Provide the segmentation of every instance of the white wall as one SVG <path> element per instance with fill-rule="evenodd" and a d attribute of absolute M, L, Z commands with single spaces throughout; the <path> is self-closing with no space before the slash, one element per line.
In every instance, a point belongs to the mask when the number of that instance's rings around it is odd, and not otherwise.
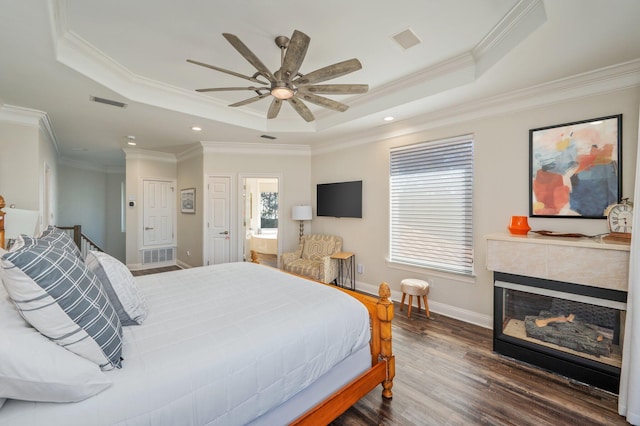
<path fill-rule="evenodd" d="M 59 221 L 55 225 L 64 226 L 82 225 L 82 233 L 104 250 L 106 246 L 106 234 L 107 182 L 106 173 L 101 173 L 95 170 L 83 169 L 66 165 L 60 166 L 59 180 L 61 189 L 59 200 Z"/>
<path fill-rule="evenodd" d="M 177 262 L 184 267 L 201 266 L 203 263 L 203 249 L 205 230 L 203 229 L 204 217 L 204 203 L 206 191 L 204 183 L 203 160 L 202 147 L 198 147 L 197 149 L 189 151 L 189 155 L 179 159 L 177 167 L 178 198 L 180 189 L 195 188 L 196 192 L 195 209 L 195 214 L 185 214 L 181 213 L 179 208 L 180 204 L 176 202 L 177 228 Z"/>
<path fill-rule="evenodd" d="M 227 174 L 232 176 L 233 180 L 232 184 L 235 189 L 235 197 L 232 203 L 232 214 L 236 220 L 236 233 L 239 216 L 237 197 L 239 191 L 238 186 L 238 176 L 243 175 L 270 175 L 281 176 L 279 199 L 280 214 L 279 223 L 280 229 L 279 240 L 279 249 L 283 252 L 296 250 L 298 241 L 298 222 L 291 219 L 291 206 L 311 203 L 311 159 L 308 147 L 290 146 L 277 146 L 265 144 L 206 144 L 204 158 L 204 174 L 208 176 L 219 174 Z M 237 260 L 238 244 L 238 238 L 235 233 L 232 242 L 232 260 Z M 306 227 L 306 233 L 311 232 L 311 227 Z"/>
<path fill-rule="evenodd" d="M 122 186 L 125 181 L 125 174 L 118 172 L 107 172 L 106 177 L 106 202 L 105 245 L 103 248 L 107 253 L 121 261 L 124 262 L 126 257 L 126 234 L 122 229 Z"/>
<path fill-rule="evenodd" d="M 175 155 L 129 148 L 125 150 L 126 160 L 126 201 L 133 199 L 137 202 L 135 207 L 126 207 L 126 265 L 138 268 L 142 263 L 140 251 L 143 245 L 142 238 L 142 215 L 143 193 L 143 179 L 176 180 L 176 161 Z"/>
<path fill-rule="evenodd" d="M 121 229 L 121 185 L 124 180 L 124 173 L 104 170 L 98 168 L 62 161 L 59 170 L 59 180 L 60 184 L 58 218 L 57 225 L 66 226 L 81 225 L 83 234 L 91 240 L 107 253 L 121 261 L 125 260 L 125 235 Z"/>
<path fill-rule="evenodd" d="M 364 265 L 364 274 L 357 274 L 358 287 L 372 290 L 383 280 L 389 283 L 395 297 L 399 297 L 399 283 L 401 279 L 411 277 L 428 277 L 432 283 L 429 299 L 432 310 L 490 327 L 492 314 L 492 275 L 485 267 L 485 234 L 505 231 L 511 215 L 528 215 L 528 193 L 529 129 L 615 114 L 623 113 L 623 196 L 633 196 L 638 120 L 637 112 L 640 101 L 640 87 L 555 104 L 519 112 L 453 124 L 387 140 L 373 140 L 367 144 L 312 156 L 312 180 L 315 207 L 315 184 L 322 183 L 363 179 L 363 219 L 313 217 L 313 231 L 343 236 L 345 250 L 356 252 L 356 263 Z M 475 278 L 471 280 L 424 269 L 401 269 L 385 262 L 388 255 L 389 203 L 389 149 L 396 146 L 451 137 L 465 134 L 474 134 L 474 248 Z M 607 232 L 606 221 L 602 219 L 566 219 L 530 218 L 529 223 L 533 230 L 543 229 L 557 231 L 596 234 Z"/>
<path fill-rule="evenodd" d="M 5 199 L 7 206 L 14 204 L 18 208 L 32 210 L 40 210 L 39 185 L 40 171 L 38 166 L 39 134 L 38 128 L 9 122 L 0 122 L 0 193 Z"/>
<path fill-rule="evenodd" d="M 55 220 L 58 193 L 57 174 L 57 149 L 46 114 L 42 112 L 13 106 L 3 105 L 0 109 L 0 193 L 5 199 L 7 207 L 14 204 L 16 208 L 39 211 L 40 215 L 39 228 L 43 222 L 44 206 L 45 200 L 49 201 L 51 220 Z M 47 167 L 49 171 L 50 186 L 47 199 L 44 192 L 45 172 Z"/>

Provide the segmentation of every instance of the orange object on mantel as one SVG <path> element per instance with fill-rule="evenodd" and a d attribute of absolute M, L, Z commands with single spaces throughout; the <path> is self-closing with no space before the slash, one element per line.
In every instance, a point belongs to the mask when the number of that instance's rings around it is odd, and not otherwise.
<path fill-rule="evenodd" d="M 528 224 L 528 220 L 527 216 L 512 216 L 511 219 L 510 224 L 508 228 L 511 234 L 518 235 L 526 235 L 531 229 Z"/>

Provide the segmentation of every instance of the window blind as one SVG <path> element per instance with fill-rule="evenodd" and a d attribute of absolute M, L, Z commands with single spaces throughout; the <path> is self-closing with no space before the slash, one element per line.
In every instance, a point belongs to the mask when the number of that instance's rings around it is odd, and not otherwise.
<path fill-rule="evenodd" d="M 473 274 L 473 245 L 472 212 L 473 186 L 473 140 L 471 136 L 425 143 L 393 149 L 390 154 L 390 261 L 469 275 Z"/>

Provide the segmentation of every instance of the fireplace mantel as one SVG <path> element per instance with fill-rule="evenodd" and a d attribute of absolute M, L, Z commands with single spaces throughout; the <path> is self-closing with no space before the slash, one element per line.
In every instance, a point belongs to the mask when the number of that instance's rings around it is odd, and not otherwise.
<path fill-rule="evenodd" d="M 598 238 L 547 237 L 534 234 L 519 236 L 503 233 L 487 234 L 486 267 L 492 271 L 559 281 L 615 290 L 627 291 L 630 248 L 629 244 L 617 242 L 605 242 Z"/>

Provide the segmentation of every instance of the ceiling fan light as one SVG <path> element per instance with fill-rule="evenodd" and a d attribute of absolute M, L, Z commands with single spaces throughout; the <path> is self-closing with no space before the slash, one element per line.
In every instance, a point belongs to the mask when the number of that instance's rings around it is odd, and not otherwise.
<path fill-rule="evenodd" d="M 270 91 L 271 95 L 280 100 L 285 100 L 289 99 L 294 96 L 294 90 L 287 86 L 283 83 L 278 83 Z"/>

